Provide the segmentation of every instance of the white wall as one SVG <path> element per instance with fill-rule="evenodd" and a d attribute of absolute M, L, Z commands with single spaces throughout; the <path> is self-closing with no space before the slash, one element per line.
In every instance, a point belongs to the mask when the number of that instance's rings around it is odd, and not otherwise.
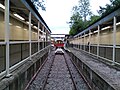
<path fill-rule="evenodd" d="M 100 34 L 99 41 L 100 39 L 99 43 L 105 45 L 113 45 L 113 28 L 111 28 L 104 30 L 100 30 Z M 91 36 L 90 41 L 91 39 L 90 43 L 93 44 L 97 44 L 98 40 L 97 35 L 99 33 L 92 33 Z M 117 25 L 116 38 L 116 44 L 119 45 L 120 45 L 120 24 L 118 27 Z M 75 44 L 77 43 L 81 44 L 85 44 L 82 42 L 84 42 L 84 38 L 80 38 L 82 39 L 78 38 L 80 39 L 76 41 L 76 40 L 71 41 L 71 42 L 75 42 Z M 86 36 L 85 39 L 85 43 L 87 46 L 87 42 L 89 41 L 89 36 Z"/>
<path fill-rule="evenodd" d="M 16 40 L 14 41 L 19 40 L 29 40 L 29 36 L 28 25 L 25 24 L 17 20 L 12 17 L 10 17 L 10 23 L 13 25 L 10 25 L 10 40 L 14 40 L 12 41 Z M 0 11 L 0 40 L 4 40 L 5 34 L 5 26 L 4 17 L 4 13 Z M 37 36 L 39 34 L 34 34 L 37 33 L 37 29 L 35 33 L 35 31 L 36 30 L 32 31 L 32 40 L 37 40 L 38 39 Z M 28 30 L 23 30 L 26 29 Z"/>

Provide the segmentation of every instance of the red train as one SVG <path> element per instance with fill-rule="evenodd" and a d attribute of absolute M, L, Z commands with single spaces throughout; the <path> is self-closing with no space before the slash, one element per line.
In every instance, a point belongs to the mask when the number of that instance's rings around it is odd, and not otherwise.
<path fill-rule="evenodd" d="M 64 48 L 64 42 L 61 40 L 57 40 L 54 42 L 54 46 L 57 48 Z"/>

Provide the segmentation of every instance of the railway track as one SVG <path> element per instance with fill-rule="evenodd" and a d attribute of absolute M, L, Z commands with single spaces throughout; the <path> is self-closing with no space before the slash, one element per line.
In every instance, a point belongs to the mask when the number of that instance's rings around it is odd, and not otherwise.
<path fill-rule="evenodd" d="M 76 68 L 72 63 L 69 57 L 66 53 L 65 51 L 63 55 L 61 54 L 54 55 L 56 54 L 52 52 L 52 53 L 48 58 L 48 59 L 45 64 L 37 75 L 35 79 L 32 80 L 32 81 L 25 90 L 90 90 L 86 83 L 82 77 L 79 73 Z"/>

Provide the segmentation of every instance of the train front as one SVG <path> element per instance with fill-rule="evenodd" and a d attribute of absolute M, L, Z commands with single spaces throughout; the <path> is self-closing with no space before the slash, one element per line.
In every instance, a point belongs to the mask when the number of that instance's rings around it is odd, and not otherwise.
<path fill-rule="evenodd" d="M 54 46 L 57 48 L 64 48 L 64 42 L 61 40 L 57 40 L 54 42 Z"/>

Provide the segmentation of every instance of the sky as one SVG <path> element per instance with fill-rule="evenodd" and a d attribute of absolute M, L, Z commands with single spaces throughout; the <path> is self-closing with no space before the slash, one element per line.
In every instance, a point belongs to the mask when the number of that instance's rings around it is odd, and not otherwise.
<path fill-rule="evenodd" d="M 52 34 L 69 34 L 70 28 L 69 29 L 69 24 L 66 23 L 70 21 L 70 17 L 72 16 L 72 7 L 79 4 L 78 3 L 79 0 L 45 0 L 45 3 L 46 11 L 39 10 L 40 13 L 43 18 L 48 26 L 52 32 Z M 97 15 L 97 10 L 99 10 L 99 6 L 104 6 L 108 3 L 110 3 L 109 0 L 90 0 L 90 6 L 92 13 Z"/>

